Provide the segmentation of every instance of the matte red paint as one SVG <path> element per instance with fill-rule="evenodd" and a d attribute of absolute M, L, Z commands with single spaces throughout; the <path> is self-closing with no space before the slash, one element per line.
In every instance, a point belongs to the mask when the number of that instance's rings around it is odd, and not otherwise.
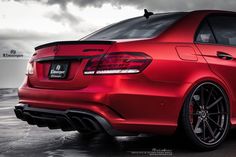
<path fill-rule="evenodd" d="M 214 56 L 217 50 L 232 52 L 231 55 L 235 57 L 235 48 L 225 46 L 194 44 L 194 35 L 200 23 L 204 17 L 211 13 L 217 13 L 222 11 L 196 11 L 190 13 L 158 37 L 150 39 L 134 40 L 117 40 L 113 45 L 98 45 L 94 44 L 74 45 L 59 45 L 59 50 L 56 54 L 53 50 L 54 46 L 37 50 L 37 55 L 32 56 L 32 59 L 38 59 L 43 57 L 58 56 L 92 56 L 104 54 L 108 54 L 112 52 L 143 52 L 152 57 L 152 63 L 143 71 L 137 74 L 101 75 L 84 75 L 83 71 L 89 59 L 83 59 L 82 62 L 72 62 L 67 80 L 52 80 L 48 79 L 49 63 L 33 63 L 34 67 L 34 74 L 27 76 L 23 84 L 19 89 L 19 102 L 29 104 L 34 107 L 62 110 L 70 109 L 87 110 L 94 112 L 100 115 L 110 122 L 115 129 L 128 132 L 170 134 L 174 132 L 178 124 L 178 120 L 182 106 L 187 95 L 194 86 L 205 81 L 211 81 L 215 82 L 224 88 L 229 98 L 231 107 L 231 121 L 232 125 L 236 125 L 236 114 L 235 103 L 236 87 L 234 70 L 236 66 L 235 61 L 230 62 L 220 60 Z M 92 51 L 88 53 L 82 51 L 87 48 L 92 49 L 102 49 L 105 51 Z M 188 52 L 191 48 L 191 53 Z"/>

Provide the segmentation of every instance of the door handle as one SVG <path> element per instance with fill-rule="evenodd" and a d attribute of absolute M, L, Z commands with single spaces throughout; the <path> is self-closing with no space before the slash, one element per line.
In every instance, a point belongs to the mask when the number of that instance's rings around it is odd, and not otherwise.
<path fill-rule="evenodd" d="M 217 51 L 217 57 L 221 59 L 228 60 L 233 60 L 233 56 L 227 53 L 223 52 Z"/>

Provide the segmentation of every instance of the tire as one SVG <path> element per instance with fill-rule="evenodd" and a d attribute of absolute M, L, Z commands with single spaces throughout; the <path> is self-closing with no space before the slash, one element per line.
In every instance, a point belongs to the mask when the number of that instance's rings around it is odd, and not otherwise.
<path fill-rule="evenodd" d="M 213 150 L 217 148 L 225 139 L 228 133 L 230 125 L 229 120 L 229 103 L 228 98 L 224 91 L 221 87 L 214 83 L 210 82 L 204 82 L 194 88 L 190 93 L 185 101 L 182 112 L 181 121 L 180 119 L 181 124 L 181 128 L 182 128 L 187 138 L 192 145 L 194 149 L 205 151 Z"/>

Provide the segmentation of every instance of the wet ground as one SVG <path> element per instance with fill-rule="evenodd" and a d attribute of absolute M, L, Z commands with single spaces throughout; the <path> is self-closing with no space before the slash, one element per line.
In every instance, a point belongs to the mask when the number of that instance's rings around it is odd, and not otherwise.
<path fill-rule="evenodd" d="M 35 126 L 30 126 L 26 123 L 15 118 L 13 111 L 13 107 L 17 102 L 17 98 L 13 96 L 3 97 L 0 96 L 0 157 L 16 157 L 20 156 L 25 157 L 39 157 L 43 156 L 52 157 L 60 157 L 64 156 L 68 157 L 107 156 L 129 156 L 133 157 L 138 156 L 176 156 L 185 157 L 189 156 L 194 157 L 222 157 L 220 156 L 229 157 L 236 157 L 236 130 L 232 131 L 224 144 L 215 151 L 207 152 L 197 152 L 189 149 L 185 141 L 174 136 L 166 137 L 151 136 L 143 135 L 135 137 L 120 137 L 112 138 L 102 134 L 95 136 L 91 138 L 83 136 L 76 132 L 63 132 L 59 130 L 50 130 L 46 128 L 39 128 Z"/>

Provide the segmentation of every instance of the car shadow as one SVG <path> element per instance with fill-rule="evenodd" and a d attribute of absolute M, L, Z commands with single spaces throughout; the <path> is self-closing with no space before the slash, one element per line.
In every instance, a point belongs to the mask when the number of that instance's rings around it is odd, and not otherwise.
<path fill-rule="evenodd" d="M 139 156 L 169 156 L 200 156 L 198 155 L 205 156 L 234 156 L 235 152 L 236 138 L 236 128 L 230 131 L 229 135 L 226 140 L 217 150 L 206 152 L 200 152 L 192 148 L 188 143 L 185 138 L 177 135 L 169 136 L 159 136 L 147 135 L 131 136 L 111 137 L 102 133 L 92 137 L 84 136 L 78 133 L 64 141 L 62 145 L 55 150 L 53 150 L 55 155 L 55 151 L 57 151 L 56 155 L 61 154 L 81 154 L 89 156 L 130 156 L 134 155 Z M 46 154 L 50 155 L 50 151 L 47 151 Z"/>

